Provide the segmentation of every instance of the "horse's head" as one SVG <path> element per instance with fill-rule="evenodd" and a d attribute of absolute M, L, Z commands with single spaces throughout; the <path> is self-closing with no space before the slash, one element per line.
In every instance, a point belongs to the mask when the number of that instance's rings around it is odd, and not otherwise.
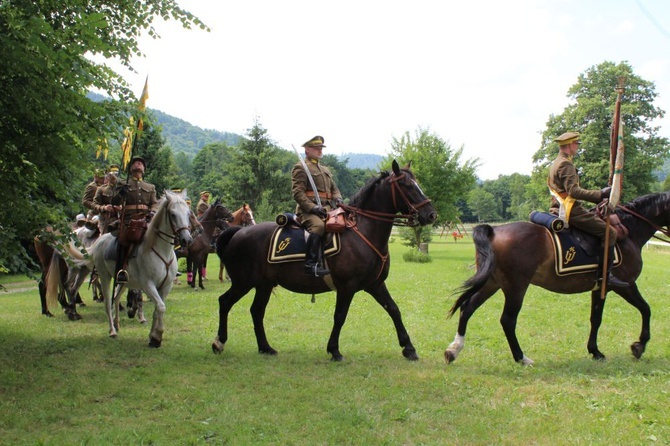
<path fill-rule="evenodd" d="M 432 204 L 430 199 L 426 197 L 418 184 L 409 164 L 404 168 L 400 168 L 396 160 L 392 161 L 392 174 L 387 178 L 391 185 L 391 193 L 394 207 L 396 211 L 404 215 L 409 215 L 408 221 L 408 225 L 412 226 L 417 224 L 424 225 L 433 223 L 437 217 L 436 211 Z"/>
<path fill-rule="evenodd" d="M 191 211 L 185 200 L 187 196 L 187 190 L 177 193 L 170 191 L 165 191 L 165 203 L 163 204 L 164 218 L 173 235 L 178 238 L 181 246 L 190 246 L 193 240 L 189 229 L 190 225 L 190 221 Z M 160 209 L 154 218 L 158 217 L 161 214 Z"/>
<path fill-rule="evenodd" d="M 217 222 L 217 227 L 220 223 L 218 222 L 232 222 L 234 218 L 233 213 L 229 210 L 220 202 L 220 198 L 217 199 L 213 205 L 215 214 L 215 219 Z"/>
<path fill-rule="evenodd" d="M 232 222 L 233 225 L 242 226 L 246 226 L 255 225 L 256 223 L 254 219 L 253 212 L 250 207 L 246 202 L 245 204 L 232 214 L 234 218 Z"/>

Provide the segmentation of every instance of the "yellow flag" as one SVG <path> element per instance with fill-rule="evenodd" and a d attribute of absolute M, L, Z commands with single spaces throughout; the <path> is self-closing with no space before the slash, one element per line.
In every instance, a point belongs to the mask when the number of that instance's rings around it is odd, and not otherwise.
<path fill-rule="evenodd" d="M 612 184 L 609 201 L 611 206 L 616 207 L 619 203 L 622 187 L 624 160 L 624 140 L 623 121 L 621 121 L 619 125 L 619 132 L 617 140 L 617 152 L 614 166 Z"/>
<path fill-rule="evenodd" d="M 145 80 L 145 84 L 141 95 L 140 98 L 139 110 L 143 112 L 146 108 L 146 102 L 149 97 L 148 86 L 148 75 Z"/>

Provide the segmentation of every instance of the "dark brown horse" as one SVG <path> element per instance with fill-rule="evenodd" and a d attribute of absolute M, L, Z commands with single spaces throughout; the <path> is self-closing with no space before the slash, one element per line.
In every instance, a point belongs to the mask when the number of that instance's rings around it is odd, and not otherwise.
<path fill-rule="evenodd" d="M 210 252 L 214 233 L 217 228 L 221 230 L 225 229 L 229 222 L 233 221 L 233 214 L 217 199 L 203 214 L 199 220 L 203 230 L 199 236 L 194 238 L 193 243 L 187 249 L 187 270 L 188 284 L 195 289 L 196 278 L 198 278 L 198 284 L 200 289 L 204 289 L 203 282 L 203 270 L 207 264 L 207 259 Z"/>
<path fill-rule="evenodd" d="M 239 226 L 244 227 L 254 225 L 256 224 L 252 210 L 248 204 L 244 203 L 240 208 L 233 212 L 233 220 L 229 224 L 230 227 Z M 224 263 L 220 261 L 219 274 L 219 281 L 222 282 L 224 281 Z"/>
<path fill-rule="evenodd" d="M 354 295 L 358 290 L 365 290 L 386 310 L 395 325 L 399 343 L 406 358 L 416 360 L 418 356 L 401 319 L 401 313 L 386 287 L 385 282 L 389 272 L 388 242 L 394 222 L 397 218 L 404 219 L 411 225 L 432 223 L 436 217 L 435 209 L 419 187 L 409 167 L 401 169 L 394 160 L 392 172 L 385 172 L 368 182 L 353 198 L 350 206 L 345 207 L 351 214 L 348 228 L 341 235 L 341 252 L 327 259 L 333 285 L 337 292 L 333 328 L 326 348 L 336 362 L 344 359 L 339 349 L 339 336 Z M 251 311 L 259 352 L 272 355 L 278 352 L 270 346 L 266 337 L 263 320 L 272 289 L 278 285 L 294 292 L 313 294 L 331 291 L 323 278 L 310 277 L 304 273 L 302 260 L 285 263 L 268 263 L 268 256 L 271 236 L 277 225 L 273 222 L 266 222 L 244 228 L 228 228 L 217 241 L 217 252 L 227 268 L 232 282 L 230 289 L 219 297 L 219 329 L 212 346 L 214 353 L 222 352 L 228 336 L 228 314 L 232 307 L 254 287 L 256 291 Z"/>
<path fill-rule="evenodd" d="M 449 363 L 455 360 L 463 347 L 468 321 L 473 314 L 488 298 L 502 288 L 506 302 L 500 320 L 515 362 L 531 366 L 534 362 L 524 354 L 515 333 L 517 317 L 521 309 L 526 291 L 531 284 L 562 294 L 571 294 L 591 291 L 591 327 L 587 348 L 594 359 L 605 359 L 604 354 L 598 349 L 597 336 L 601 323 L 605 300 L 601 298 L 601 289 L 593 290 L 597 280 L 595 271 L 581 273 L 560 277 L 556 273 L 554 265 L 554 249 L 549 231 L 542 226 L 525 222 L 519 222 L 493 227 L 486 225 L 478 225 L 472 234 L 476 249 L 477 273 L 464 283 L 461 294 L 449 312 L 450 316 L 460 309 L 458 329 L 454 340 L 445 351 L 445 359 Z M 631 234 L 619 244 L 622 254 L 622 263 L 611 272 L 618 278 L 629 283 L 629 287 L 610 289 L 622 297 L 641 313 L 642 325 L 639 340 L 631 345 L 632 354 L 637 358 L 641 357 L 650 338 L 650 307 L 640 293 L 635 282 L 642 270 L 641 249 L 657 230 L 667 233 L 667 227 L 670 223 L 670 192 L 641 196 L 626 205 L 617 208 L 616 213 Z"/>

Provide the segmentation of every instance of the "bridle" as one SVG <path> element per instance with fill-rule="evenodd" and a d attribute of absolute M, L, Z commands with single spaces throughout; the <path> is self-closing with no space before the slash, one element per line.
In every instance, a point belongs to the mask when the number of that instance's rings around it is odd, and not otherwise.
<path fill-rule="evenodd" d="M 428 198 L 418 203 L 412 203 L 399 185 L 399 181 L 403 180 L 407 176 L 406 172 L 402 172 L 399 176 L 393 173 L 386 179 L 391 185 L 391 193 L 393 206 L 396 211 L 395 213 L 388 213 L 364 210 L 357 207 L 342 204 L 339 206 L 358 215 L 376 220 L 397 225 L 401 225 L 413 227 L 419 225 L 418 217 L 420 208 L 431 202 Z M 398 203 L 398 196 L 402 199 L 409 210 L 409 214 L 399 214 Z M 406 222 L 400 222 L 397 220 L 406 220 Z"/>
<path fill-rule="evenodd" d="M 622 205 L 616 206 L 625 212 L 638 218 L 642 220 L 648 224 L 657 231 L 663 233 L 666 237 L 670 237 L 670 229 L 661 227 L 648 219 L 648 218 Z M 664 242 L 670 243 L 670 241 L 659 237 L 654 234 L 652 237 Z"/>
<path fill-rule="evenodd" d="M 167 208 L 162 211 L 167 213 L 167 217 L 173 234 L 169 234 L 156 227 L 154 230 L 157 234 L 159 238 L 173 246 L 175 245 L 175 237 L 181 232 L 185 230 L 189 230 L 188 226 L 176 228 L 171 214 Z M 163 279 L 157 288 L 161 289 L 168 277 L 169 267 L 176 258 L 173 254 L 169 262 L 155 249 L 155 246 L 151 246 L 151 250 L 164 264 L 166 268 L 166 272 Z"/>

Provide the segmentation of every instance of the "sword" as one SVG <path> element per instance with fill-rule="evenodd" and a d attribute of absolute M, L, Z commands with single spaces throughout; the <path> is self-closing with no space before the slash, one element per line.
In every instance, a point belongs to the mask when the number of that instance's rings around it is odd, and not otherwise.
<path fill-rule="evenodd" d="M 318 206 L 322 207 L 322 206 L 318 191 L 310 172 L 304 160 L 300 155 L 298 151 L 292 143 L 292 145 L 294 150 L 305 171 L 310 184 L 313 191 L 315 195 L 316 201 Z"/>

